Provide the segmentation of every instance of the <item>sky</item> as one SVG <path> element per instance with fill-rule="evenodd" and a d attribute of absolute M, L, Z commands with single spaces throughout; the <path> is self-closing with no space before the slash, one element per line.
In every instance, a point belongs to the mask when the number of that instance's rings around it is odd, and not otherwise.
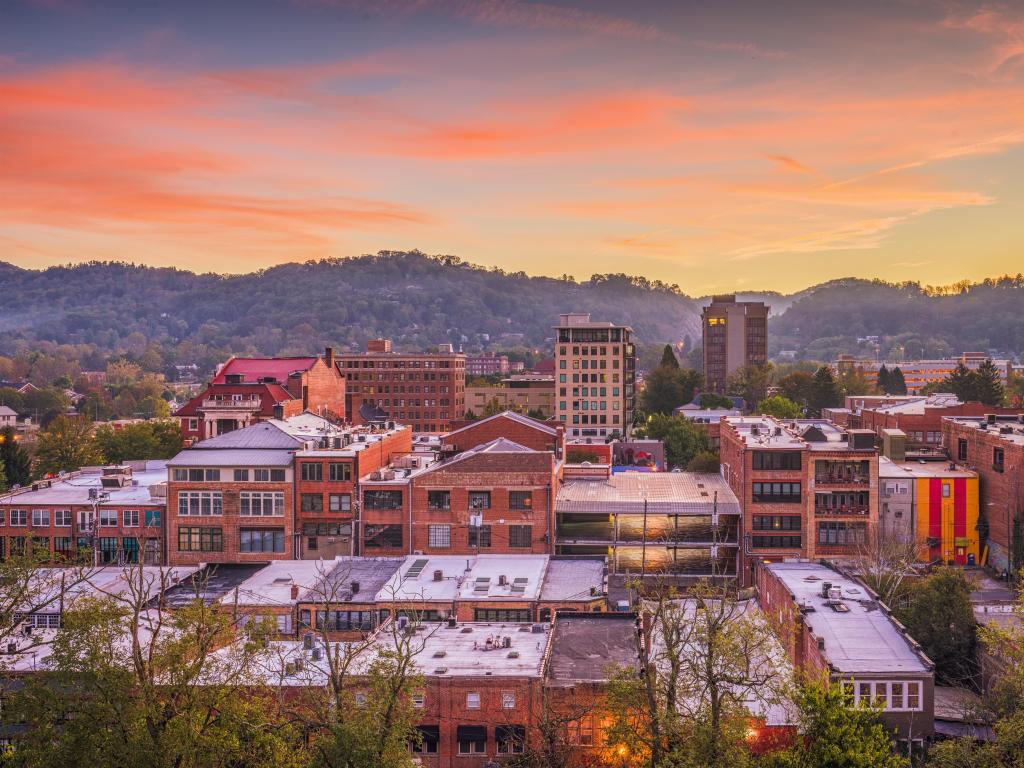
<path fill-rule="evenodd" d="M 1024 229 L 1024 1 L 1008 5 L 932 0 L 643 2 L 488 0 L 0 0 L 0 260 L 31 268 L 91 260 L 114 260 L 228 273 L 250 272 L 279 263 L 413 248 L 513 271 L 556 276 L 624 272 L 676 284 L 690 295 L 739 290 L 791 290 L 849 275 L 940 284 L 1022 271 Z"/>

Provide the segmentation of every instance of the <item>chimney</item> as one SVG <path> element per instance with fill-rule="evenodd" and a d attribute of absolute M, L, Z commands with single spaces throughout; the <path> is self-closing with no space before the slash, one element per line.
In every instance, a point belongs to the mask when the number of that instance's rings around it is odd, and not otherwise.
<path fill-rule="evenodd" d="M 273 407 L 273 418 L 279 420 L 284 420 L 284 408 L 283 404 L 275 404 Z"/>
<path fill-rule="evenodd" d="M 297 600 L 299 595 L 299 586 L 293 582 L 290 589 L 291 600 Z"/>
<path fill-rule="evenodd" d="M 324 358 L 323 358 L 325 365 L 329 368 L 333 368 L 335 360 L 333 347 L 327 346 L 325 349 Z"/>

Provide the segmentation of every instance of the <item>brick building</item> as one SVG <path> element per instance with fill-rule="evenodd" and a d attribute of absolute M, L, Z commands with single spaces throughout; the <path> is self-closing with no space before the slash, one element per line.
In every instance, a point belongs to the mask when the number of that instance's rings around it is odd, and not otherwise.
<path fill-rule="evenodd" d="M 515 412 L 506 411 L 490 417 L 465 423 L 444 436 L 442 443 L 443 449 L 446 453 L 458 453 L 492 441 L 498 438 L 505 438 L 536 451 L 551 451 L 561 458 L 565 445 L 564 428 L 546 423 Z"/>
<path fill-rule="evenodd" d="M 881 707 L 881 720 L 905 746 L 908 740 L 919 745 L 931 736 L 934 722 L 934 665 L 891 613 L 866 587 L 830 568 L 814 563 L 792 562 L 759 565 L 756 570 L 756 585 L 761 608 L 779 637 L 796 671 L 806 673 L 812 680 L 825 677 L 846 687 L 855 703 L 869 702 Z"/>
<path fill-rule="evenodd" d="M 944 444 L 951 459 L 957 464 L 977 473 L 980 479 L 979 534 L 981 553 L 980 562 L 1001 571 L 1005 569 L 1015 571 L 1024 565 L 1024 447 L 1024 415 L 1016 416 L 991 414 L 983 417 L 947 417 L 942 422 Z"/>
<path fill-rule="evenodd" d="M 873 406 L 865 405 L 857 410 L 855 416 L 856 426 L 874 431 L 880 438 L 884 429 L 900 429 L 907 435 L 907 450 L 912 452 L 923 450 L 942 451 L 942 421 L 944 417 L 968 416 L 979 417 L 991 413 L 1017 416 L 1021 409 L 999 408 L 976 402 L 963 403 L 951 394 L 935 394 L 927 396 L 912 397 L 895 403 L 881 403 Z"/>
<path fill-rule="evenodd" d="M 173 414 L 180 420 L 183 438 L 187 441 L 201 440 L 275 417 L 286 418 L 310 411 L 336 421 L 345 421 L 345 380 L 336 369 L 333 350 L 327 347 L 324 357 L 248 358 L 233 357 L 221 367 L 203 391 Z"/>
<path fill-rule="evenodd" d="M 898 368 L 903 375 L 908 394 L 914 395 L 926 386 L 941 383 L 948 379 L 961 362 L 970 370 L 977 370 L 984 361 L 991 358 L 986 352 L 966 352 L 955 358 L 933 359 L 902 361 L 884 361 L 857 359 L 849 355 L 840 355 L 832 366 L 837 373 L 845 373 L 855 371 L 861 372 L 869 386 L 876 386 L 879 371 L 884 364 L 890 372 Z M 1013 368 L 1011 361 L 1004 359 L 994 359 L 993 361 L 1004 387 Z"/>
<path fill-rule="evenodd" d="M 163 564 L 163 548 L 167 469 L 164 461 L 133 461 L 119 466 L 87 468 L 61 477 L 37 481 L 23 488 L 0 495 L 0 557 L 23 550 L 27 541 L 31 538 L 35 550 L 44 549 L 50 551 L 55 562 L 82 562 L 100 565 L 134 563 L 157 565 Z"/>
<path fill-rule="evenodd" d="M 721 421 L 720 452 L 723 476 L 739 500 L 743 511 L 743 551 L 748 555 L 742 569 L 742 583 L 752 584 L 754 562 L 762 561 L 778 562 L 786 558 L 848 558 L 856 555 L 860 546 L 872 536 L 878 519 L 878 458 L 873 433 L 860 430 L 844 430 L 824 420 L 781 421 L 765 417 L 728 418 Z"/>
<path fill-rule="evenodd" d="M 477 356 L 466 356 L 466 377 L 489 376 L 510 373 L 510 364 L 507 355 L 479 355 Z"/>
<path fill-rule="evenodd" d="M 442 346 L 437 353 L 394 353 L 390 340 L 378 339 L 369 342 L 365 353 L 348 353 L 337 356 L 337 366 L 347 385 L 348 411 L 355 418 L 363 404 L 375 406 L 385 412 L 389 418 L 411 426 L 414 432 L 439 433 L 448 431 L 452 422 L 465 417 L 465 355 L 453 351 L 450 344 Z"/>
<path fill-rule="evenodd" d="M 604 437 L 615 434 L 626 435 L 631 430 L 635 403 L 636 369 L 635 349 L 631 339 L 631 327 L 605 322 L 591 321 L 589 313 L 570 313 L 560 315 L 560 322 L 555 328 L 555 370 L 558 399 L 557 416 L 571 437 Z"/>
<path fill-rule="evenodd" d="M 467 411 L 480 416 L 489 405 L 496 404 L 498 408 L 525 414 L 529 412 L 541 413 L 544 418 L 555 418 L 556 390 L 554 377 L 531 374 L 523 374 L 503 379 L 499 385 L 467 386 L 465 393 Z"/>
<path fill-rule="evenodd" d="M 169 562 L 176 564 L 217 563 L 255 563 L 278 559 L 318 558 L 354 553 L 353 527 L 358 517 L 358 479 L 363 472 L 370 473 L 411 451 L 411 431 L 405 426 L 344 428 L 313 414 L 307 413 L 285 420 L 273 419 L 196 443 L 168 461 L 168 486 L 167 545 Z"/>

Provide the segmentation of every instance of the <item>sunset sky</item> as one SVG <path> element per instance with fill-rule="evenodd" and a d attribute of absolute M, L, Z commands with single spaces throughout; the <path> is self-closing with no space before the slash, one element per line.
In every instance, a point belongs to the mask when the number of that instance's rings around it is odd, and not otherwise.
<path fill-rule="evenodd" d="M 692 295 L 727 290 L 794 289 L 849 274 L 937 284 L 1024 270 L 1024 1 L 1005 5 L 914 0 L 879 2 L 528 2 L 524 0 L 176 0 L 0 0 L 0 259 L 30 267 L 96 259 L 133 261 L 205 271 L 246 272 L 282 262 L 412 248 L 534 274 L 626 272 L 673 282 Z"/>

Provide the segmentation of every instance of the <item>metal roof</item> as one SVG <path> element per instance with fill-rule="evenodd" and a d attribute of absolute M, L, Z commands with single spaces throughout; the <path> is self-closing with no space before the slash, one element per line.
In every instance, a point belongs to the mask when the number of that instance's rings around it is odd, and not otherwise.
<path fill-rule="evenodd" d="M 287 433 L 275 423 L 267 422 L 261 422 L 246 427 L 221 434 L 201 441 L 192 446 L 192 450 L 221 449 L 270 449 L 293 450 L 303 447 L 304 441 L 297 437 Z"/>
<path fill-rule="evenodd" d="M 199 450 L 189 449 L 183 451 L 166 463 L 168 467 L 253 467 L 267 467 L 290 466 L 293 460 L 293 453 L 289 451 L 250 449 Z"/>

